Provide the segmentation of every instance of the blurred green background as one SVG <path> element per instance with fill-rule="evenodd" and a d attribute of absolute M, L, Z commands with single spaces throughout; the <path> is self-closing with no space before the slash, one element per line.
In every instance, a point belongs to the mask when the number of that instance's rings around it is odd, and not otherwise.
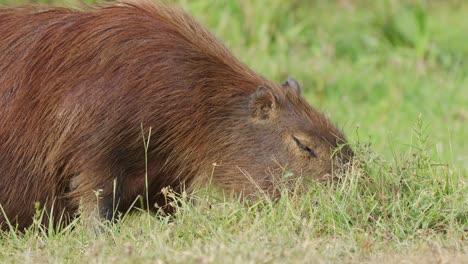
<path fill-rule="evenodd" d="M 468 4 L 465 0 L 455 1 L 342 0 L 338 1 L 316 0 L 226 0 L 222 1 L 204 0 L 181 0 L 164 2 L 180 4 L 222 39 L 226 44 L 241 60 L 260 73 L 280 83 L 290 76 L 296 78 L 303 86 L 305 96 L 311 104 L 329 115 L 338 126 L 343 128 L 352 142 L 372 143 L 374 150 L 389 159 L 396 153 L 405 152 L 412 143 L 415 135 L 414 129 L 419 117 L 423 123 L 424 132 L 428 137 L 430 155 L 442 163 L 454 164 L 456 170 L 468 171 L 468 132 L 467 128 L 468 116 Z M 80 5 L 78 1 L 24 1 L 0 0 L 2 5 L 16 5 L 22 3 L 40 2 L 71 7 Z"/>

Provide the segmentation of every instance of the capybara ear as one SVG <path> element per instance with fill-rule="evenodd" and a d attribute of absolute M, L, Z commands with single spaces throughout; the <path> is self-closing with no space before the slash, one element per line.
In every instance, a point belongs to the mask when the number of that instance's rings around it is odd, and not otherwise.
<path fill-rule="evenodd" d="M 291 89 L 295 91 L 297 94 L 301 94 L 301 88 L 299 84 L 294 78 L 290 77 L 288 77 L 287 81 L 282 84 L 283 87 L 287 89 Z"/>
<path fill-rule="evenodd" d="M 273 95 L 272 91 L 262 86 L 257 88 L 256 92 L 251 95 L 250 100 L 250 106 L 251 112 L 253 117 L 264 120 L 269 118 L 276 104 L 276 100 L 274 95 Z"/>

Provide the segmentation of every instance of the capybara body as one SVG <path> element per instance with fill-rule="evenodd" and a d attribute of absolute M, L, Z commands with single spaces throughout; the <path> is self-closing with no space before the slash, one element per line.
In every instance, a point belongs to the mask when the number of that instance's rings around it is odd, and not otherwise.
<path fill-rule="evenodd" d="M 148 204 L 160 203 L 160 190 L 168 185 L 177 191 L 209 182 L 227 191 L 249 195 L 258 192 L 274 195 L 274 178 L 285 170 L 317 180 L 329 179 L 333 173 L 332 151 L 344 141 L 344 137 L 324 116 L 312 108 L 301 96 L 298 84 L 291 79 L 282 85 L 273 82 L 252 71 L 232 55 L 221 42 L 184 12 L 176 8 L 141 2 L 112 4 L 81 11 L 51 7 L 0 8 L 0 204 L 5 214 L 0 213 L 0 225 L 5 228 L 5 216 L 21 229 L 31 224 L 37 203 L 46 209 L 55 222 L 75 216 L 80 206 L 82 214 L 109 218 L 113 209 L 127 210 L 139 195 L 149 198 Z"/>

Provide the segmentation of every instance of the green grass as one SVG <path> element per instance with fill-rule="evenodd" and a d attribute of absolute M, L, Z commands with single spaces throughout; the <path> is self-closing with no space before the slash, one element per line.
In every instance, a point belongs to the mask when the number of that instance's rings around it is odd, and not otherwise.
<path fill-rule="evenodd" d="M 344 183 L 330 186 L 308 183 L 306 192 L 284 193 L 279 201 L 273 203 L 266 200 L 247 205 L 224 198 L 218 193 L 201 189 L 192 197 L 178 196 L 180 205 L 174 216 L 155 215 L 139 212 L 128 215 L 121 223 L 105 228 L 106 232 L 96 237 L 79 222 L 64 230 L 45 230 L 35 224 L 24 234 L 6 232 L 0 235 L 0 262 L 89 262 L 214 263 L 357 262 L 468 262 L 468 69 L 468 5 L 463 1 L 369 1 L 282 0 L 194 1 L 176 1 L 216 33 L 238 57 L 260 73 L 281 83 L 291 74 L 302 84 L 305 96 L 311 104 L 327 113 L 345 132 L 358 151 L 359 165 L 349 172 Z M 15 4 L 11 1 L 0 0 L 5 4 Z"/>

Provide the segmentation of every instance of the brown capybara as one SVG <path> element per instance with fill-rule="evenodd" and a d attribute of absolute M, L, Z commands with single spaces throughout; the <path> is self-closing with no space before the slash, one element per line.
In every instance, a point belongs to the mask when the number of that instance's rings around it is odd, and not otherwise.
<path fill-rule="evenodd" d="M 312 108 L 300 94 L 299 85 L 292 79 L 281 85 L 262 77 L 237 60 L 217 38 L 180 9 L 145 2 L 108 4 L 81 11 L 63 8 L 28 6 L 0 9 L 0 204 L 2 208 L 0 223 L 5 229 L 6 218 L 20 229 L 31 224 L 38 203 L 55 221 L 74 216 L 79 212 L 94 219 L 111 218 L 114 210 L 126 211 L 139 195 L 149 199 L 148 204 L 160 203 L 161 188 L 169 186 L 178 191 L 210 182 L 226 191 L 248 195 L 260 192 L 273 195 L 275 177 L 284 170 L 318 180 L 325 180 L 333 175 L 332 151 L 345 142 L 342 133 L 320 113 Z"/>

